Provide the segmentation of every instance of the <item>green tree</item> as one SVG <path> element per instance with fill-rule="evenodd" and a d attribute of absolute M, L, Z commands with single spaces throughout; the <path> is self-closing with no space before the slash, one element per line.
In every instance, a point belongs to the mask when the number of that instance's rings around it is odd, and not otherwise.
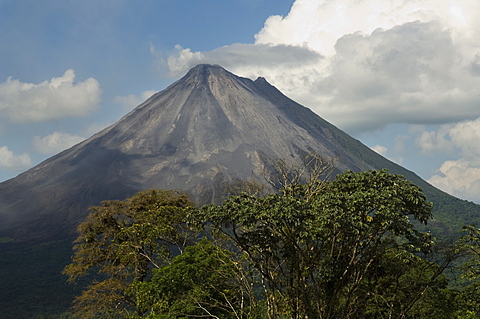
<path fill-rule="evenodd" d="M 102 202 L 101 206 L 92 207 L 85 221 L 79 225 L 78 230 L 80 234 L 74 243 L 74 253 L 71 264 L 67 265 L 63 271 L 73 283 L 80 277 L 97 273 L 96 281 L 76 299 L 75 308 L 77 315 L 82 318 L 121 318 L 137 312 L 135 295 L 130 293 L 129 288 L 133 283 L 146 281 L 151 275 L 152 269 L 161 267 L 168 263 L 174 254 L 182 253 L 184 249 L 197 235 L 189 229 L 185 223 L 185 217 L 194 205 L 185 193 L 178 191 L 168 191 L 152 189 L 138 193 L 124 201 L 115 200 Z"/>
<path fill-rule="evenodd" d="M 250 286 L 251 278 L 246 278 L 243 265 L 234 257 L 232 252 L 215 245 L 209 240 L 204 239 L 196 244 L 186 248 L 184 253 L 173 258 L 170 264 L 155 270 L 151 281 L 137 283 L 134 288 L 137 299 L 137 305 L 148 318 L 196 318 L 200 317 L 223 318 L 253 318 L 257 311 L 253 294 Z"/>
<path fill-rule="evenodd" d="M 467 225 L 469 226 L 464 226 L 462 231 L 463 235 L 456 241 L 456 247 L 459 255 L 463 257 L 461 260 L 462 262 L 459 267 L 462 276 L 466 282 L 465 286 L 459 293 L 457 297 L 458 318 L 478 318 L 480 315 L 480 253 L 480 228 L 478 228 L 474 225 Z"/>
<path fill-rule="evenodd" d="M 461 267 L 463 271 L 463 277 L 473 280 L 480 278 L 480 228 L 478 228 L 474 225 L 467 225 L 469 226 L 464 226 L 462 231 L 463 235 L 457 240 L 457 247 L 458 251 L 466 257 L 466 261 Z"/>
<path fill-rule="evenodd" d="M 418 258 L 415 254 L 428 253 L 434 243 L 430 234 L 418 232 L 409 218 L 425 223 L 431 218 L 432 203 L 427 202 L 422 190 L 399 175 L 391 175 L 386 170 L 357 173 L 349 172 L 337 175 L 334 181 L 310 181 L 305 184 L 287 184 L 282 190 L 282 194 L 272 194 L 261 197 L 244 194 L 231 197 L 220 206 L 210 205 L 203 208 L 191 218 L 207 224 L 230 237 L 238 250 L 246 254 L 261 276 L 264 283 L 269 318 L 276 318 L 381 318 L 387 304 L 379 304 L 385 292 L 390 290 L 388 304 L 395 304 L 386 317 L 404 318 L 425 289 L 435 281 L 441 271 L 435 270 L 417 286 L 406 285 L 404 294 L 396 293 L 400 289 L 395 287 L 399 274 L 405 274 L 404 264 L 434 268 L 431 264 Z M 380 281 L 385 271 L 390 275 L 390 279 Z"/>

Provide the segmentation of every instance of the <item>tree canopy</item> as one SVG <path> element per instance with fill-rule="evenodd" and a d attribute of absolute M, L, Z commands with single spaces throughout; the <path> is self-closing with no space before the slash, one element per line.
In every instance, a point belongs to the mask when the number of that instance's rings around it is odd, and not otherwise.
<path fill-rule="evenodd" d="M 295 193 L 271 194 L 264 197 L 245 195 L 231 197 L 220 206 L 212 205 L 204 207 L 197 216 L 203 222 L 211 224 L 213 228 L 229 236 L 239 250 L 245 253 L 267 283 L 270 309 L 270 315 L 275 318 L 285 313 L 291 318 L 357 318 L 359 312 L 373 311 L 370 305 L 384 299 L 386 308 L 389 303 L 402 302 L 405 309 L 395 309 L 400 314 L 410 309 L 408 300 L 389 300 L 383 294 L 400 280 L 399 275 L 405 274 L 402 267 L 407 264 L 417 267 L 436 267 L 419 259 L 415 253 L 428 253 L 433 244 L 431 234 L 416 231 L 410 217 L 425 223 L 431 216 L 432 204 L 427 201 L 419 188 L 398 175 L 392 175 L 384 170 L 358 173 L 348 172 L 338 175 L 334 181 L 324 181 L 320 191 L 306 196 L 299 184 Z M 416 291 L 412 291 L 411 301 L 416 301 L 415 293 L 420 292 L 432 282 L 428 280 Z M 372 288 L 380 282 L 380 276 L 382 280 L 383 289 L 377 291 Z M 435 271 L 430 279 L 435 280 Z"/>
<path fill-rule="evenodd" d="M 92 207 L 87 219 L 77 227 L 80 234 L 75 242 L 72 262 L 64 270 L 70 281 L 74 281 L 80 277 L 95 273 L 100 275 L 93 284 L 76 299 L 76 311 L 85 318 L 102 317 L 111 314 L 113 318 L 118 318 L 119 314 L 128 313 L 135 307 L 135 296 L 128 293 L 128 287 L 135 282 L 142 282 L 151 276 L 152 269 L 161 267 L 169 263 L 174 253 L 181 253 L 195 236 L 185 224 L 184 220 L 189 210 L 193 209 L 193 204 L 185 193 L 178 191 L 149 190 L 138 193 L 124 201 L 104 201 L 101 206 Z"/>
<path fill-rule="evenodd" d="M 471 262 L 466 265 L 475 276 L 479 268 L 478 230 L 471 226 L 456 246 L 448 248 L 449 256 L 438 255 L 439 248 L 431 234 L 417 230 L 413 223 L 427 223 L 432 217 L 432 206 L 420 189 L 401 176 L 389 174 L 386 170 L 355 173 L 348 171 L 331 180 L 316 179 L 326 170 L 320 165 L 314 180 L 301 183 L 296 170 L 294 183 L 285 178 L 278 193 L 262 194 L 256 184 L 247 192 L 230 197 L 220 205 L 207 205 L 198 209 L 181 191 L 150 190 L 139 193 L 124 201 L 107 201 L 91 209 L 86 221 L 79 226 L 80 235 L 75 243 L 73 261 L 64 270 L 70 281 L 94 273 L 100 276 L 77 298 L 76 311 L 82 318 L 290 318 L 294 319 L 319 318 L 432 318 L 469 318 L 477 314 L 475 293 L 479 285 L 472 285 L 464 291 L 448 288 L 448 278 L 442 273 L 456 256 L 467 256 Z"/>

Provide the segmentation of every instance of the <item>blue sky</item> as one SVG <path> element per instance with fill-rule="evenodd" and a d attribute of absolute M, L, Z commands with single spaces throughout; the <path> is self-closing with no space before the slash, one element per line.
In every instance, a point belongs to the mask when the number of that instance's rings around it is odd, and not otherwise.
<path fill-rule="evenodd" d="M 379 2 L 375 0 L 189 0 L 44 0 L 0 0 L 0 162 L 0 181 L 11 178 L 110 125 L 155 92 L 164 89 L 198 63 L 219 64 L 235 74 L 252 78 L 262 76 L 286 94 L 388 158 L 412 170 L 436 186 L 460 198 L 480 202 L 480 44 L 480 4 L 475 1 L 397 0 Z"/>

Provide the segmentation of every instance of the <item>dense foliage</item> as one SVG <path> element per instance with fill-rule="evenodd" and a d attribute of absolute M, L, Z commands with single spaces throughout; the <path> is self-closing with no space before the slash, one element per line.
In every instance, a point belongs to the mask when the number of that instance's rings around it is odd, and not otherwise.
<path fill-rule="evenodd" d="M 420 189 L 399 176 L 389 174 L 385 171 L 371 171 L 363 173 L 348 172 L 338 176 L 333 182 L 325 182 L 322 188 L 312 196 L 306 197 L 306 190 L 300 184 L 291 195 L 273 194 L 262 197 L 244 195 L 231 197 L 221 206 L 209 206 L 202 209 L 200 215 L 203 220 L 230 237 L 238 249 L 247 255 L 266 283 L 268 290 L 269 316 L 276 318 L 285 313 L 290 318 L 358 318 L 360 313 L 372 318 L 381 309 L 385 317 L 403 317 L 422 292 L 433 283 L 440 272 L 433 270 L 427 279 L 416 279 L 409 283 L 408 287 L 416 286 L 407 299 L 401 292 L 401 282 L 415 278 L 407 269 L 416 268 L 427 269 L 436 267 L 420 258 L 415 253 L 429 253 L 433 242 L 429 233 L 418 233 L 410 221 L 409 215 L 424 223 L 430 218 L 431 204 L 426 201 Z"/>
<path fill-rule="evenodd" d="M 432 204 L 427 201 L 421 189 L 400 176 L 383 170 L 358 173 L 346 172 L 329 181 L 315 181 L 283 183 L 279 193 L 263 195 L 253 192 L 232 196 L 221 205 L 209 205 L 196 209 L 183 192 L 151 190 L 140 193 L 125 201 L 108 201 L 92 209 L 86 221 L 80 225 L 73 261 L 64 271 L 71 281 L 91 273 L 101 275 L 76 301 L 76 315 L 85 318 L 386 318 L 474 318 L 479 312 L 478 284 L 473 283 L 460 290 L 448 287 L 448 279 L 443 273 L 452 261 L 461 257 L 467 261 L 464 273 L 475 279 L 480 268 L 480 231 L 471 226 L 456 244 L 441 248 L 429 233 L 418 231 L 413 222 L 426 224 L 431 218 Z"/>
<path fill-rule="evenodd" d="M 63 270 L 71 282 L 92 272 L 102 275 L 77 298 L 76 305 L 77 312 L 84 318 L 89 318 L 109 316 L 116 319 L 120 315 L 129 314 L 136 304 L 135 295 L 129 293 L 129 288 L 132 284 L 150 279 L 152 269 L 166 265 L 171 261 L 173 251 L 180 254 L 195 236 L 185 225 L 184 220 L 193 204 L 183 192 L 156 190 L 148 190 L 137 194 L 124 201 L 104 201 L 101 206 L 92 207 L 87 219 L 78 228 L 80 234 L 75 243 L 73 261 Z"/>

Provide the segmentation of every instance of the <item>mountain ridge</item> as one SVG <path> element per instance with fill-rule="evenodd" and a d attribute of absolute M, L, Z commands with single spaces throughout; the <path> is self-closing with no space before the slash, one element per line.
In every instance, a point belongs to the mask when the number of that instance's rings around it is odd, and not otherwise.
<path fill-rule="evenodd" d="M 115 123 L 82 142 L 48 159 L 16 177 L 0 184 L 0 218 L 5 222 L 0 225 L 0 237 L 11 237 L 17 242 L 41 241 L 75 235 L 75 227 L 86 215 L 88 206 L 97 205 L 103 200 L 126 198 L 141 190 L 149 188 L 183 189 L 189 192 L 198 203 L 221 202 L 224 197 L 224 184 L 237 179 L 261 179 L 268 161 L 280 158 L 295 162 L 312 153 L 336 160 L 336 172 L 347 170 L 359 171 L 386 168 L 394 173 L 403 175 L 422 188 L 431 198 L 449 196 L 424 181 L 414 173 L 384 158 L 305 107 L 290 99 L 261 77 L 255 80 L 239 77 L 218 66 L 201 64 L 193 68 L 183 77 L 164 90 L 155 94 Z"/>
<path fill-rule="evenodd" d="M 187 74 L 164 90 L 155 94 L 112 125 L 68 149 L 53 156 L 14 178 L 0 183 L 0 304 L 3 318 L 53 317 L 67 310 L 79 287 L 65 285 L 66 278 L 60 273 L 71 257 L 71 241 L 77 236 L 75 229 L 88 213 L 87 208 L 104 200 L 126 199 L 138 191 L 150 188 L 181 189 L 188 191 L 199 204 L 221 202 L 225 195 L 225 184 L 240 179 L 263 179 L 263 174 L 269 163 L 278 159 L 295 162 L 312 153 L 336 159 L 337 173 L 349 169 L 355 171 L 386 168 L 392 173 L 403 175 L 423 189 L 429 200 L 435 202 L 434 219 L 426 226 L 445 232 L 459 229 L 466 222 L 479 221 L 480 205 L 457 199 L 435 188 L 410 171 L 384 158 L 305 107 L 288 98 L 263 78 L 254 80 L 238 77 L 218 66 L 200 65 L 190 70 Z"/>

